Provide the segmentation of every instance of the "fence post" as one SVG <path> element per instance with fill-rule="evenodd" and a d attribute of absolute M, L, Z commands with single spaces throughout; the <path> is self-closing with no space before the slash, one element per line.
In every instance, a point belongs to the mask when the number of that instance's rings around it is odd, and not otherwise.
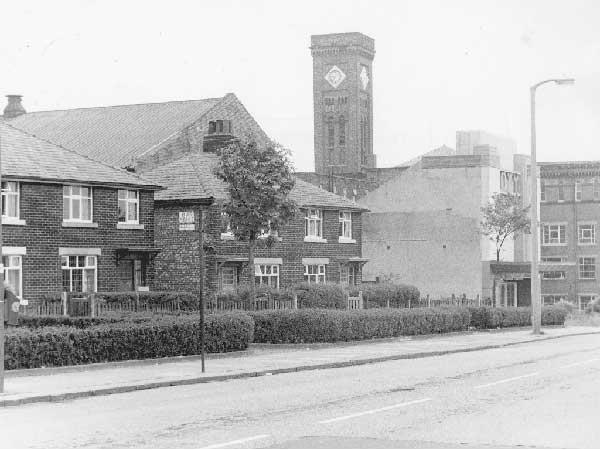
<path fill-rule="evenodd" d="M 428 308 L 432 307 L 431 306 L 431 301 L 430 296 L 428 293 L 427 296 Z"/>
<path fill-rule="evenodd" d="M 386 304 L 387 308 L 390 308 L 390 301 L 388 297 L 386 300 Z"/>
<path fill-rule="evenodd" d="M 293 309 L 298 309 L 298 297 L 296 293 L 294 293 L 293 300 L 293 305 L 292 303 Z"/>
<path fill-rule="evenodd" d="M 64 316 L 68 316 L 68 292 L 62 292 L 61 295 L 62 308 L 63 310 L 62 315 Z"/>
<path fill-rule="evenodd" d="M 477 298 L 478 306 L 481 307 L 481 299 L 479 294 L 477 294 Z"/>
<path fill-rule="evenodd" d="M 361 290 L 360 292 L 359 290 L 359 296 L 358 294 L 359 300 L 359 309 L 364 309 L 363 295 Z"/>
<path fill-rule="evenodd" d="M 408 307 L 410 310 L 411 306 L 411 298 L 409 295 L 408 300 Z"/>
<path fill-rule="evenodd" d="M 90 315 L 92 318 L 96 317 L 96 309 L 95 311 L 96 305 L 96 297 L 94 293 L 91 293 L 89 297 L 90 311 Z"/>
<path fill-rule="evenodd" d="M 135 297 L 135 301 L 136 313 L 139 309 L 139 292 L 137 291 L 134 293 L 136 294 Z"/>

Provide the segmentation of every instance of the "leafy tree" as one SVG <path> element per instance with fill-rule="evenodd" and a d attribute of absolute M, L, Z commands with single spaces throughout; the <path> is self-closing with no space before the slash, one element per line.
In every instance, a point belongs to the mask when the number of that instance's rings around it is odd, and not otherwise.
<path fill-rule="evenodd" d="M 259 236 L 269 229 L 272 233 L 277 231 L 294 217 L 297 211 L 297 204 L 288 197 L 295 183 L 291 165 L 287 151 L 277 144 L 271 143 L 263 147 L 259 146 L 253 138 L 248 137 L 241 140 L 237 139 L 220 151 L 219 164 L 216 168 L 215 174 L 228 184 L 229 199 L 224 205 L 224 212 L 228 215 L 230 228 L 237 239 L 248 243 L 248 260 L 250 271 L 250 298 L 253 303 L 255 297 L 254 268 L 254 255 Z M 267 242 L 268 246 L 274 241 L 269 237 Z"/>
<path fill-rule="evenodd" d="M 483 220 L 481 224 L 483 234 L 488 236 L 491 241 L 495 243 L 496 249 L 496 261 L 500 261 L 500 253 L 506 238 L 519 232 L 528 233 L 530 228 L 529 213 L 529 206 L 522 208 L 520 198 L 517 194 L 503 193 L 495 193 L 486 206 L 481 208 L 483 216 Z"/>

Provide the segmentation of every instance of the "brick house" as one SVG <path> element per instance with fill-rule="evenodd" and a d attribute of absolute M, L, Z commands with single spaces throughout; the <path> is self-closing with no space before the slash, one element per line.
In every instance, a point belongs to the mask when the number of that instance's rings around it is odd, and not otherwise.
<path fill-rule="evenodd" d="M 237 241 L 227 229 L 227 221 L 222 212 L 222 206 L 228 195 L 225 184 L 212 173 L 217 161 L 216 154 L 196 153 L 185 156 L 152 171 L 146 172 L 144 176 L 167 188 L 156 193 L 155 212 L 156 245 L 162 249 L 155 261 L 156 285 L 158 290 L 181 290 L 198 291 L 200 279 L 199 224 L 203 227 L 206 252 L 205 292 L 210 294 L 235 288 L 238 284 L 247 282 L 252 274 L 248 269 L 247 247 L 245 243 Z M 279 232 L 271 248 L 259 243 L 256 253 L 254 275 L 256 283 L 283 288 L 302 281 L 357 284 L 361 282 L 362 266 L 366 261 L 362 256 L 362 229 L 361 216 L 365 209 L 353 202 L 297 179 L 295 188 L 290 195 L 302 209 L 300 215 Z"/>
<path fill-rule="evenodd" d="M 154 191 L 160 187 L 129 172 L 100 163 L 17 129 L 0 120 L 0 140 L 2 164 L 2 181 L 1 190 L 3 233 L 2 262 L 5 267 L 5 277 L 21 299 L 35 302 L 47 295 L 53 295 L 66 291 L 117 291 L 143 288 L 152 284 L 154 245 Z"/>

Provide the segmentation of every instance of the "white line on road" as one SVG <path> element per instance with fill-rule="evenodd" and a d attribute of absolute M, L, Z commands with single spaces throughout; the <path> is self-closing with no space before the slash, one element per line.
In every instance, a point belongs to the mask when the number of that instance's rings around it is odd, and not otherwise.
<path fill-rule="evenodd" d="M 524 378 L 531 377 L 538 375 L 539 375 L 539 372 L 535 372 L 528 374 L 519 376 L 501 380 L 483 385 L 475 386 L 474 389 L 479 389 L 497 385 L 500 384 L 505 383 Z"/>
<path fill-rule="evenodd" d="M 326 420 L 318 422 L 321 424 L 326 424 L 345 420 L 366 415 L 373 414 L 380 412 L 386 411 L 411 405 L 426 402 L 431 401 L 431 398 L 422 399 L 403 403 L 366 411 L 349 415 Z"/>
<path fill-rule="evenodd" d="M 594 358 L 592 359 L 591 359 L 583 361 L 570 364 L 559 367 L 561 369 L 563 369 L 578 366 L 587 364 L 595 361 L 599 361 L 600 359 L 600 358 Z"/>
<path fill-rule="evenodd" d="M 262 439 L 271 436 L 267 434 L 262 434 L 264 435 L 258 435 L 246 438 L 235 440 L 219 444 L 216 444 L 204 447 L 203 448 L 209 449 L 213 449 L 227 447 L 232 445 L 245 443 L 251 441 Z"/>

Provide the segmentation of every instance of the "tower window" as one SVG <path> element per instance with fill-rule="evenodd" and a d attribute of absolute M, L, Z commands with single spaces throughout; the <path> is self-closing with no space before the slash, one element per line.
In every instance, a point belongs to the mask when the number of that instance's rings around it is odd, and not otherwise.
<path fill-rule="evenodd" d="M 329 117 L 327 121 L 327 145 L 330 149 L 334 147 L 334 125 L 333 118 Z"/>
<path fill-rule="evenodd" d="M 346 144 L 346 121 L 344 116 L 342 114 L 339 119 L 339 141 L 338 139 L 339 145 L 341 145 L 342 146 Z"/>
<path fill-rule="evenodd" d="M 333 112 L 335 108 L 335 98 L 331 97 L 325 97 L 324 101 L 325 107 L 325 111 L 329 112 Z"/>

